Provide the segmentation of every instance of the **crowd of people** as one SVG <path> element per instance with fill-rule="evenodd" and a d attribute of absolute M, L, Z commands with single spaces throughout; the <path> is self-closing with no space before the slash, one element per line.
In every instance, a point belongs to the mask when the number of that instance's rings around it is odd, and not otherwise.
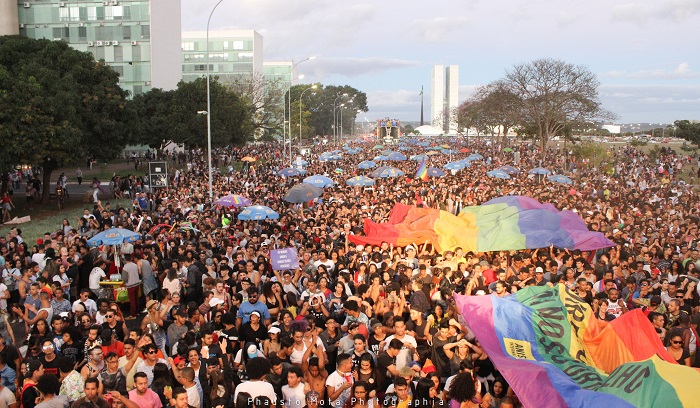
<path fill-rule="evenodd" d="M 355 141 L 349 144 L 360 153 L 344 155 L 341 161 L 318 161 L 321 152 L 343 147 L 319 144 L 311 146 L 305 174 L 324 174 L 337 183 L 311 202 L 293 205 L 282 200 L 285 192 L 304 177 L 278 177 L 277 172 L 291 162 L 272 144 L 216 151 L 221 164 L 254 158 L 242 171 L 215 172 L 214 199 L 234 192 L 275 210 L 280 218 L 255 221 L 238 221 L 239 208 L 211 205 L 204 156 L 191 152 L 171 174 L 170 188 L 135 194 L 133 208 L 117 208 L 101 201 L 86 209 L 76 225 L 68 220 L 35 242 L 26 242 L 19 227 L 0 238 L 0 335 L 0 403 L 12 408 L 87 407 L 198 408 L 281 406 L 288 407 L 521 407 L 518 396 L 499 372 L 455 306 L 454 295 L 504 296 L 530 286 L 564 285 L 590 304 L 598 319 L 612 320 L 633 309 L 641 308 L 678 364 L 699 366 L 697 357 L 700 293 L 698 289 L 700 201 L 692 183 L 685 184 L 680 176 L 699 164 L 666 148 L 654 159 L 627 145 L 609 149 L 606 172 L 581 159 L 568 161 L 556 148 L 543 153 L 529 143 L 512 145 L 517 154 L 504 152 L 501 140 L 450 140 L 453 149 L 480 153 L 485 157 L 468 168 L 426 182 L 415 178 L 416 161 L 392 162 L 406 173 L 401 177 L 378 179 L 373 187 L 347 187 L 343 180 L 364 173 L 356 164 L 379 154 L 374 142 Z M 503 195 L 525 195 L 578 213 L 592 230 L 602 232 L 618 245 L 596 251 L 549 248 L 480 253 L 457 247 L 438 253 L 428 241 L 402 247 L 354 245 L 347 237 L 362 234 L 363 220 L 386 221 L 395 202 L 437 208 L 454 213 Z M 113 226 L 140 232 L 140 240 L 118 246 L 89 246 L 89 237 Z M 270 251 L 295 247 L 300 267 L 292 270 L 273 270 Z M 556 184 L 526 172 L 540 166 L 560 173 L 568 163 L 574 185 Z M 507 163 L 523 170 L 508 180 L 490 178 L 484 173 Z M 460 155 L 432 154 L 431 166 L 439 167 Z M 409 156 L 426 150 L 413 142 L 398 146 Z M 103 280 L 122 280 L 126 287 L 112 290 Z M 18 338 L 12 328 L 24 327 L 27 337 Z"/>

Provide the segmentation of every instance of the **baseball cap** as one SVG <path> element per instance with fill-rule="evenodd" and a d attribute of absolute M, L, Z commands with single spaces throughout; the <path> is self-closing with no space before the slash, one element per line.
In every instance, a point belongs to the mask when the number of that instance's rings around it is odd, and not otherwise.
<path fill-rule="evenodd" d="M 247 347 L 246 351 L 249 358 L 253 358 L 257 357 L 257 347 L 254 345 L 252 344 Z"/>
<path fill-rule="evenodd" d="M 662 300 L 660 296 L 652 296 L 650 300 L 650 305 L 653 306 L 658 306 L 661 304 Z"/>
<path fill-rule="evenodd" d="M 260 319 L 261 317 L 261 313 L 258 311 L 256 310 L 251 312 L 251 316 L 255 315 L 259 317 Z"/>
<path fill-rule="evenodd" d="M 535 272 L 536 273 L 544 273 L 544 271 L 542 267 L 536 267 Z"/>
<path fill-rule="evenodd" d="M 212 298 L 209 302 L 209 306 L 212 307 L 218 306 L 219 305 L 224 304 L 224 301 L 218 298 Z"/>
<path fill-rule="evenodd" d="M 270 327 L 270 329 L 268 331 L 269 334 L 279 334 L 281 331 L 279 327 L 272 326 L 274 327 Z"/>
<path fill-rule="evenodd" d="M 173 361 L 175 365 L 177 365 L 181 362 L 185 361 L 186 360 L 182 357 L 180 356 L 176 356 L 178 357 L 175 357 Z"/>

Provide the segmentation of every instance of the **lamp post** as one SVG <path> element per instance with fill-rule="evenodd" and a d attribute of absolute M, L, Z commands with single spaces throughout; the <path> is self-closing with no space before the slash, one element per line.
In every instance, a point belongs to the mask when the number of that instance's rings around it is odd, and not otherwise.
<path fill-rule="evenodd" d="M 301 79 L 305 76 L 303 74 L 295 78 L 290 78 L 290 85 L 285 91 L 283 95 L 283 137 L 282 156 L 284 163 L 287 155 L 286 140 L 287 128 L 289 121 L 287 121 L 287 93 L 291 93 L 291 87 L 294 80 Z M 289 115 L 291 122 L 291 105 Z M 291 128 L 290 130 L 290 140 L 291 138 Z M 292 71 L 294 67 L 293 65 Z"/>
<path fill-rule="evenodd" d="M 211 105 L 210 82 L 210 69 L 209 34 L 210 22 L 214 12 L 219 5 L 223 2 L 223 0 L 219 0 L 212 10 L 207 21 L 206 42 L 206 54 L 207 52 L 206 63 L 207 67 L 206 74 L 207 104 L 206 117 L 207 115 L 207 135 L 208 157 L 208 176 L 209 198 L 211 202 L 213 199 L 213 187 L 212 164 L 212 153 L 211 130 Z"/>
<path fill-rule="evenodd" d="M 292 156 L 292 144 L 293 136 L 292 138 L 291 119 L 291 91 L 292 83 L 295 79 L 291 79 L 290 82 L 289 94 L 288 107 L 290 121 L 289 119 L 289 134 L 290 138 L 289 153 L 289 158 L 290 166 L 291 168 Z M 313 60 L 317 57 L 312 56 L 293 64 L 291 71 L 293 73 L 295 67 L 302 63 L 311 60 Z M 303 75 L 298 75 L 297 79 L 303 78 Z"/>
<path fill-rule="evenodd" d="M 345 106 L 353 103 L 353 99 L 350 99 L 349 101 L 344 104 L 341 104 L 340 107 L 340 132 L 338 136 L 339 138 L 339 143 L 342 139 L 343 135 L 343 109 Z"/>
<path fill-rule="evenodd" d="M 302 103 L 303 95 L 308 91 L 312 89 L 316 89 L 318 85 L 314 84 L 312 86 L 304 90 L 301 94 L 299 100 L 299 143 L 301 143 L 302 135 Z M 291 132 L 290 134 L 290 142 L 291 140 Z"/>
<path fill-rule="evenodd" d="M 347 97 L 348 95 L 347 93 L 343 93 L 336 96 L 333 103 L 333 116 L 334 114 L 333 121 L 334 119 L 333 126 L 334 138 L 336 143 L 338 143 L 336 122 L 337 124 L 336 115 L 336 103 L 339 97 Z"/>

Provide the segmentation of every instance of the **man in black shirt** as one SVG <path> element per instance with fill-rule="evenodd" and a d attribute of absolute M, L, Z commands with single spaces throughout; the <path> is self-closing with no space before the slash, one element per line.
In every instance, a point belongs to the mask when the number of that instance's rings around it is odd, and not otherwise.
<path fill-rule="evenodd" d="M 403 343 L 397 339 L 392 339 L 389 344 L 387 350 L 380 353 L 377 359 L 377 364 L 379 373 L 382 378 L 378 380 L 378 391 L 385 391 L 388 386 L 393 380 L 394 377 L 399 377 L 399 373 L 396 367 L 396 357 L 403 348 Z"/>

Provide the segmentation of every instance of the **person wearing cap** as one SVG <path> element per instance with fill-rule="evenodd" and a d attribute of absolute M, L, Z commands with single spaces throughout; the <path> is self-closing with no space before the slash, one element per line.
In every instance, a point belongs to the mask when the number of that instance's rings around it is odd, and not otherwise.
<path fill-rule="evenodd" d="M 156 346 L 162 351 L 163 355 L 167 355 L 166 344 L 166 338 L 167 334 L 163 328 L 165 319 L 166 309 L 156 300 L 149 300 L 146 304 L 147 313 L 141 323 L 141 329 L 143 333 L 151 333 L 154 339 Z"/>
<path fill-rule="evenodd" d="M 268 338 L 268 331 L 266 326 L 262 322 L 261 313 L 257 310 L 253 310 L 249 317 L 249 321 L 241 325 L 238 333 L 241 346 L 248 343 L 260 344 Z"/>
<path fill-rule="evenodd" d="M 236 329 L 240 331 L 241 325 L 250 322 L 250 317 L 253 311 L 258 311 L 260 316 L 263 320 L 265 326 L 270 326 L 270 316 L 269 311 L 266 305 L 258 301 L 258 289 L 254 286 L 248 287 L 248 300 L 242 303 L 238 310 L 236 324 Z"/>
<path fill-rule="evenodd" d="M 183 307 L 179 307 L 175 313 L 175 317 L 173 322 L 168 326 L 167 333 L 169 344 L 171 345 L 171 349 L 172 353 L 170 355 L 175 355 L 175 345 L 189 329 L 186 324 L 188 315 L 186 309 Z"/>
<path fill-rule="evenodd" d="M 108 328 L 103 328 L 100 334 L 102 351 L 104 356 L 111 352 L 114 352 L 118 358 L 125 355 L 124 346 L 123 342 L 117 340 L 115 334 L 113 330 Z"/>

